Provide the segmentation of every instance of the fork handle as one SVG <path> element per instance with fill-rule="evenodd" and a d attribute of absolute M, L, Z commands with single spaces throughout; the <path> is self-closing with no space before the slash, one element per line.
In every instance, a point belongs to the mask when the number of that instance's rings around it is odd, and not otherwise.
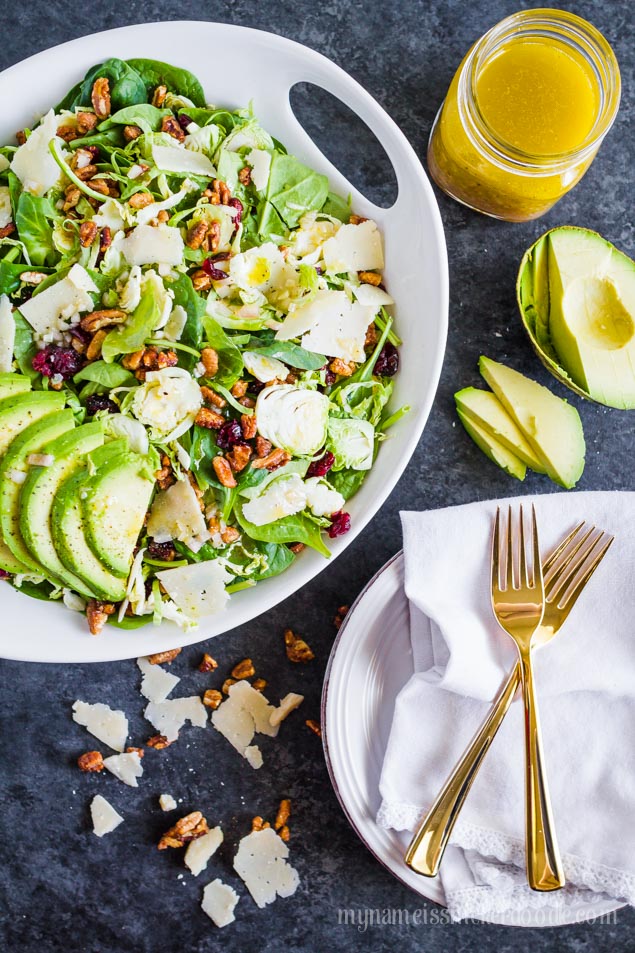
<path fill-rule="evenodd" d="M 526 797 L 526 850 L 527 874 L 529 885 L 535 891 L 550 891 L 562 888 L 565 882 L 554 826 L 544 764 L 538 708 L 535 692 L 530 650 L 520 652 L 521 658 L 522 682 L 525 711 Z"/>
<path fill-rule="evenodd" d="M 405 863 L 416 872 L 433 878 L 438 872 L 443 855 L 458 816 L 483 760 L 500 726 L 521 683 L 521 666 L 519 661 L 493 703 L 492 710 L 455 767 L 433 805 L 422 821 L 413 838 L 405 855 Z"/>

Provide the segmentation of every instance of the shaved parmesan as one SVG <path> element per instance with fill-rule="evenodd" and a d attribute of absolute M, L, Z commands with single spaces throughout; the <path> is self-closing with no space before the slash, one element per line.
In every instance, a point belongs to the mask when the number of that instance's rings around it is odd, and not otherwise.
<path fill-rule="evenodd" d="M 13 314 L 11 302 L 9 298 L 5 293 L 0 296 L 0 372 L 7 373 L 12 371 L 13 363 L 13 352 L 15 341 L 16 326 Z"/>
<path fill-rule="evenodd" d="M 155 728 L 161 734 L 165 735 L 166 739 L 171 742 L 177 740 L 179 731 L 188 720 L 195 727 L 205 727 L 207 723 L 207 711 L 199 696 L 191 696 L 174 699 L 168 699 L 162 702 L 156 703 L 151 702 L 144 711 L 144 716 Z"/>
<path fill-rule="evenodd" d="M 376 312 L 376 308 L 363 306 L 358 303 L 352 303 L 345 292 L 326 289 L 318 291 L 308 302 L 291 309 L 276 334 L 276 339 L 287 340 L 303 335 L 301 345 L 309 350 L 350 361 L 363 361 L 365 356 L 364 346 L 367 329 Z"/>
<path fill-rule="evenodd" d="M 201 906 L 204 912 L 210 917 L 217 927 L 221 928 L 235 921 L 234 910 L 240 898 L 233 888 L 223 883 L 220 879 L 216 879 L 205 887 Z"/>
<path fill-rule="evenodd" d="M 331 516 L 332 514 L 340 511 L 344 505 L 345 501 L 342 495 L 325 481 L 317 477 L 306 479 L 304 486 L 306 496 L 307 504 L 315 516 Z"/>
<path fill-rule="evenodd" d="M 187 182 L 188 187 L 184 187 L 179 191 L 171 195 L 166 199 L 160 202 L 153 202 L 137 211 L 136 218 L 138 224 L 148 224 L 152 219 L 156 218 L 159 212 L 163 210 L 167 210 L 176 206 L 187 196 L 190 190 L 191 183 Z"/>
<path fill-rule="evenodd" d="M 305 696 L 295 693 L 288 693 L 281 701 L 279 707 L 273 710 L 270 716 L 270 724 L 274 727 L 278 727 L 285 718 L 303 702 Z"/>
<path fill-rule="evenodd" d="M 179 229 L 163 224 L 154 227 L 149 225 L 138 225 L 117 245 L 130 265 L 162 264 L 175 266 L 181 263 L 183 257 L 184 245 Z"/>
<path fill-rule="evenodd" d="M 151 664 L 147 658 L 142 657 L 137 659 L 137 664 L 143 675 L 140 690 L 142 695 L 151 702 L 159 703 L 164 701 L 170 693 L 180 681 L 178 677 L 166 671 L 156 664 Z"/>
<path fill-rule="evenodd" d="M 278 478 L 270 483 L 261 494 L 243 504 L 243 511 L 244 517 L 256 526 L 263 526 L 285 517 L 293 515 L 306 509 L 307 501 L 303 480 L 296 474 L 290 474 Z"/>
<path fill-rule="evenodd" d="M 94 833 L 99 837 L 111 832 L 123 822 L 123 818 L 102 795 L 96 795 L 92 801 L 90 807 L 93 824 Z"/>
<path fill-rule="evenodd" d="M 79 264 L 74 264 L 66 276 L 32 297 L 20 306 L 19 311 L 39 335 L 60 329 L 60 321 L 66 321 L 81 312 L 92 312 L 95 304 L 89 293 L 97 293 L 98 290 L 87 271 Z"/>
<path fill-rule="evenodd" d="M 21 182 L 26 191 L 39 196 L 43 195 L 60 180 L 62 173 L 49 149 L 49 144 L 52 140 L 57 139 L 57 119 L 52 108 L 42 120 L 40 124 L 30 135 L 24 144 L 18 147 L 11 162 L 11 169 Z M 57 140 L 58 150 L 62 151 L 62 140 Z"/>
<path fill-rule="evenodd" d="M 257 745 L 250 745 L 245 749 L 244 756 L 251 767 L 258 770 L 264 764 L 262 753 Z"/>
<path fill-rule="evenodd" d="M 251 744 L 256 733 L 262 733 L 273 737 L 277 736 L 278 728 L 271 724 L 271 715 L 275 710 L 261 693 L 255 690 L 248 682 L 241 680 L 230 687 L 228 697 L 212 714 L 212 724 L 254 768 L 259 768 L 263 762 L 259 748 Z"/>
<path fill-rule="evenodd" d="M 212 829 L 206 834 L 190 842 L 186 850 L 184 858 L 184 862 L 194 876 L 198 876 L 207 866 L 209 860 L 216 851 L 224 839 L 220 826 Z"/>
<path fill-rule="evenodd" d="M 172 310 L 164 328 L 164 332 L 165 338 L 171 341 L 179 341 L 187 322 L 188 314 L 184 307 L 180 305 L 175 305 Z"/>
<path fill-rule="evenodd" d="M 255 689 L 249 682 L 243 679 L 237 682 L 229 688 L 229 696 L 238 700 L 244 710 L 248 711 L 254 721 L 255 731 L 274 738 L 278 733 L 278 728 L 271 725 L 270 720 L 271 713 L 274 709 L 263 694 Z"/>
<path fill-rule="evenodd" d="M 12 208 L 9 188 L 6 186 L 0 186 L 0 228 L 3 228 L 12 221 Z"/>
<path fill-rule="evenodd" d="M 97 738 L 114 750 L 123 752 L 128 732 L 128 721 L 123 711 L 113 710 L 107 705 L 100 703 L 92 704 L 77 700 L 73 705 L 73 720 L 84 727 Z"/>
<path fill-rule="evenodd" d="M 374 308 L 378 311 L 381 307 L 394 304 L 394 299 L 385 291 L 381 288 L 368 283 L 363 283 L 353 288 L 356 299 L 361 305 Z"/>
<path fill-rule="evenodd" d="M 220 560 L 210 560 L 161 571 L 156 574 L 164 588 L 173 601 L 188 617 L 196 620 L 203 616 L 218 613 L 224 609 L 229 599 L 225 586 L 231 576 Z"/>
<path fill-rule="evenodd" d="M 256 189 L 261 192 L 265 191 L 268 183 L 272 158 L 271 154 L 267 151 L 263 149 L 253 148 L 246 156 L 246 161 L 251 167 L 251 179 Z"/>
<path fill-rule="evenodd" d="M 324 243 L 322 251 L 323 259 L 328 270 L 337 273 L 382 269 L 384 265 L 384 261 L 381 236 L 375 222 L 368 220 L 358 225 L 347 224 L 340 227 L 335 235 Z"/>
<path fill-rule="evenodd" d="M 169 794 L 160 794 L 159 800 L 159 804 L 161 808 L 164 812 L 170 811 L 176 809 L 177 803 L 173 796 Z"/>
<path fill-rule="evenodd" d="M 202 153 L 189 150 L 177 144 L 170 146 L 152 145 L 152 157 L 157 168 L 166 172 L 201 175 L 208 177 L 213 177 L 217 174 L 210 160 Z"/>
<path fill-rule="evenodd" d="M 299 884 L 298 872 L 288 864 L 289 849 L 272 828 L 252 832 L 241 840 L 233 864 L 234 868 L 245 884 L 258 907 L 262 908 L 271 903 L 278 897 L 288 897 L 294 894 Z"/>
<path fill-rule="evenodd" d="M 187 478 L 176 482 L 166 490 L 158 493 L 151 508 L 146 531 L 158 544 L 176 539 L 184 543 L 195 551 L 205 542 L 210 539 L 210 534 L 193 487 Z"/>
<path fill-rule="evenodd" d="M 98 212 L 93 215 L 92 221 L 99 227 L 108 227 L 111 231 L 112 235 L 122 230 L 127 224 L 133 224 L 134 220 L 126 207 L 115 198 L 111 197 L 103 202 L 99 208 Z"/>
<path fill-rule="evenodd" d="M 106 769 L 121 781 L 129 786 L 138 787 L 137 779 L 143 775 L 143 768 L 139 754 L 136 752 L 130 752 L 125 754 L 113 755 L 103 760 L 103 764 Z"/>

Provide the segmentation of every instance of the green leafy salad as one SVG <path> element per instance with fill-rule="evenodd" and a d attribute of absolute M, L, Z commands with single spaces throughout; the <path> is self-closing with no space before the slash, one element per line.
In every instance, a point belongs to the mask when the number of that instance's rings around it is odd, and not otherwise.
<path fill-rule="evenodd" d="M 129 628 L 166 619 L 190 629 L 204 616 L 221 611 L 232 594 L 286 570 L 306 546 L 328 557 L 327 541 L 350 530 L 346 501 L 357 491 L 373 465 L 381 439 L 406 409 L 389 410 L 399 344 L 386 308 L 394 303 L 382 286 L 383 246 L 376 223 L 351 213 L 350 203 L 330 192 L 327 178 L 302 164 L 262 128 L 249 108 L 232 111 L 207 104 L 200 82 L 188 71 L 155 61 L 111 59 L 91 69 L 54 109 L 0 150 L 0 576 L 22 592 L 85 612 L 93 635 L 107 622 Z"/>

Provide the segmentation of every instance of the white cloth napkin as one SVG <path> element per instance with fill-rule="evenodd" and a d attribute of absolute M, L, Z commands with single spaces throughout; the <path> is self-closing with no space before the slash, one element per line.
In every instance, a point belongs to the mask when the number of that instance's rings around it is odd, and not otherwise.
<path fill-rule="evenodd" d="M 515 700 L 484 762 L 457 823 L 439 873 L 452 919 L 507 917 L 511 912 L 538 907 L 558 909 L 611 898 L 635 904 L 635 493 L 585 492 L 535 497 L 543 557 L 583 519 L 616 535 L 616 540 L 558 635 L 534 657 L 548 780 L 567 887 L 552 893 L 535 893 L 527 886 L 524 865 L 524 745 L 522 701 Z M 514 645 L 493 619 L 490 603 L 489 544 L 496 501 L 420 513 L 403 513 L 406 593 L 410 602 L 411 638 L 416 672 L 398 696 L 380 783 L 382 803 L 376 820 L 387 829 L 412 830 L 434 800 L 453 766 L 490 710 L 490 704 L 517 658 Z"/>

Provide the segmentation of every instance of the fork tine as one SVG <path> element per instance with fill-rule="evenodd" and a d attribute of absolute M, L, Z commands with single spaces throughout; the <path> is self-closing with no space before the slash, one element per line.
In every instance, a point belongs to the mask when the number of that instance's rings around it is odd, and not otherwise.
<path fill-rule="evenodd" d="M 576 534 L 575 545 L 563 553 L 564 558 L 562 562 L 556 561 L 551 565 L 547 575 L 547 582 L 551 582 L 555 576 L 561 579 L 561 574 L 563 570 L 577 555 L 587 542 L 593 533 L 597 532 L 596 528 L 593 524 L 582 535 Z M 577 561 L 579 566 L 579 560 L 575 560 Z"/>
<path fill-rule="evenodd" d="M 523 584 L 530 586 L 525 548 L 525 540 L 524 517 L 522 504 L 520 504 L 519 509 L 520 536 L 519 555 L 519 583 L 522 587 Z"/>
<path fill-rule="evenodd" d="M 538 531 L 536 513 L 534 504 L 532 504 L 532 523 L 533 545 L 533 586 L 543 588 L 543 574 L 540 551 Z"/>
<path fill-rule="evenodd" d="M 584 571 L 581 577 L 565 593 L 559 607 L 564 609 L 571 601 L 575 602 L 598 566 L 601 562 L 614 540 L 614 536 L 609 536 L 604 544 L 596 554 L 588 565 L 584 567 Z M 597 539 L 595 545 L 603 539 L 604 535 Z"/>
<path fill-rule="evenodd" d="M 558 558 L 566 549 L 569 545 L 576 537 L 586 524 L 583 520 L 549 555 L 542 564 L 543 568 L 543 573 L 545 577 L 553 565 Z"/>
<path fill-rule="evenodd" d="M 590 555 L 601 538 L 603 534 L 600 530 L 598 535 L 593 536 L 589 533 L 585 534 L 583 538 L 553 574 L 548 587 L 548 601 L 554 602 L 567 587 L 589 555 Z M 598 533 L 594 526 L 593 532 Z"/>
<path fill-rule="evenodd" d="M 492 581 L 491 579 L 492 593 L 500 591 L 500 507 L 497 507 L 494 529 L 492 548 Z"/>
<path fill-rule="evenodd" d="M 513 520 L 512 507 L 510 503 L 508 509 L 507 532 L 507 554 L 506 577 L 506 588 L 511 589 L 515 588 L 514 583 L 513 550 L 513 541 L 512 537 L 513 531 Z"/>

